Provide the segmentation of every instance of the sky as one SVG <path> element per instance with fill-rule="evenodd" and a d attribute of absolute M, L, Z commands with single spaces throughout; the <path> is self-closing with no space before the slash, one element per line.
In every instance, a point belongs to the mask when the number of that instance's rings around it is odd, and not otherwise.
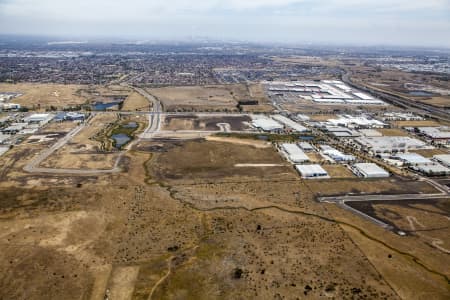
<path fill-rule="evenodd" d="M 0 34 L 14 34 L 47 36 L 74 37 L 87 40 L 96 37 L 148 40 L 180 40 L 206 38 L 217 40 L 303 44 L 379 45 L 441 47 L 450 48 L 450 0 L 125 0 L 0 0 Z"/>

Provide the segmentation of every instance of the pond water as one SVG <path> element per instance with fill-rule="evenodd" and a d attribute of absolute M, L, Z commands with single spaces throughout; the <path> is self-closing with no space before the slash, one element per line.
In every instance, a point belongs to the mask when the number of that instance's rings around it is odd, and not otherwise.
<path fill-rule="evenodd" d="M 110 137 L 115 141 L 115 147 L 119 149 L 124 145 L 130 141 L 131 139 L 128 135 L 120 133 L 121 134 L 115 134 Z"/>
<path fill-rule="evenodd" d="M 122 101 L 118 101 L 114 102 L 106 102 L 108 103 L 100 102 L 96 102 L 96 103 L 92 105 L 92 109 L 96 111 L 103 111 L 116 105 L 118 105 L 122 103 Z"/>
<path fill-rule="evenodd" d="M 139 125 L 135 122 L 130 122 L 127 124 L 121 126 L 124 128 L 137 128 L 138 126 Z"/>
<path fill-rule="evenodd" d="M 428 97 L 432 96 L 433 94 L 429 92 L 417 90 L 418 91 L 412 91 L 408 92 L 408 94 L 413 96 Z"/>

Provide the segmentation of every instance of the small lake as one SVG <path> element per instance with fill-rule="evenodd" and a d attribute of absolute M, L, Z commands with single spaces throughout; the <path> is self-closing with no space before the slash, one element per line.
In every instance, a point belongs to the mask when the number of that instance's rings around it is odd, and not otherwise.
<path fill-rule="evenodd" d="M 121 127 L 126 128 L 137 128 L 138 126 L 139 125 L 135 122 L 130 122 L 126 124 L 121 126 Z"/>
<path fill-rule="evenodd" d="M 412 91 L 408 92 L 409 95 L 423 97 L 429 97 L 433 95 L 432 93 L 424 91 L 416 90 L 418 91 Z"/>
<path fill-rule="evenodd" d="M 117 101 L 115 102 L 109 102 L 105 103 L 101 102 L 96 102 L 96 103 L 92 105 L 92 109 L 96 111 L 105 111 L 105 110 L 114 106 L 119 105 L 123 102 L 121 101 Z"/>
<path fill-rule="evenodd" d="M 110 137 L 115 141 L 115 148 L 119 149 L 124 145 L 128 143 L 131 139 L 128 135 L 120 133 L 121 134 L 115 134 Z"/>

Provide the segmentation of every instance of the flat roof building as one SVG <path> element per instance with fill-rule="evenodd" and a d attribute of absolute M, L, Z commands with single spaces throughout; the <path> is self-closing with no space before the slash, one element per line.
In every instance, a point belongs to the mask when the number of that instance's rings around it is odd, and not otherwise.
<path fill-rule="evenodd" d="M 357 163 L 352 166 L 352 169 L 354 173 L 358 176 L 368 178 L 382 178 L 389 177 L 389 173 L 377 165 L 373 163 Z"/>
<path fill-rule="evenodd" d="M 296 132 L 304 132 L 309 130 L 307 128 L 288 118 L 281 115 L 275 115 L 271 117 L 273 118 L 273 119 L 283 124 L 287 127 L 291 129 Z"/>
<path fill-rule="evenodd" d="M 258 116 L 258 118 L 257 118 L 252 121 L 252 125 L 255 127 L 267 132 L 280 131 L 284 129 L 284 126 L 274 120 L 267 117 Z"/>
<path fill-rule="evenodd" d="M 330 125 L 337 126 L 342 126 L 352 128 L 383 128 L 387 126 L 388 125 L 384 123 L 375 119 L 368 117 L 364 115 L 357 116 L 345 115 L 339 115 L 337 119 L 330 119 L 327 121 Z"/>
<path fill-rule="evenodd" d="M 450 154 L 444 154 L 442 155 L 434 155 L 433 158 L 442 164 L 448 167 L 450 167 Z"/>
<path fill-rule="evenodd" d="M 322 153 L 327 157 L 331 158 L 333 161 L 340 162 L 354 161 L 355 159 L 356 158 L 352 155 L 349 155 L 345 154 L 338 150 L 334 148 L 327 145 L 321 145 Z"/>
<path fill-rule="evenodd" d="M 29 116 L 24 118 L 24 122 L 31 123 L 38 123 L 42 125 L 47 123 L 53 119 L 55 115 L 51 114 L 33 114 Z"/>
<path fill-rule="evenodd" d="M 294 163 L 301 163 L 309 161 L 309 157 L 295 144 L 294 144 L 285 143 L 281 145 L 281 147 L 283 151 L 286 155 L 289 160 Z"/>
<path fill-rule="evenodd" d="M 314 151 L 314 147 L 309 143 L 305 142 L 301 142 L 298 144 L 301 149 L 308 152 L 309 151 Z"/>
<path fill-rule="evenodd" d="M 432 164 L 433 162 L 429 159 L 419 154 L 415 153 L 401 153 L 394 156 L 392 157 L 394 158 L 402 161 L 407 165 L 411 165 L 428 164 Z"/>
<path fill-rule="evenodd" d="M 302 178 L 307 179 L 325 179 L 330 178 L 326 170 L 325 170 L 319 165 L 315 164 L 313 165 L 296 165 L 295 167 L 302 177 Z"/>
<path fill-rule="evenodd" d="M 445 176 L 450 175 L 450 169 L 440 164 L 436 163 L 432 164 L 429 164 L 425 165 L 421 164 L 421 165 L 414 166 L 411 168 L 423 174 L 430 176 Z"/>
<path fill-rule="evenodd" d="M 1 156 L 7 152 L 10 148 L 8 147 L 0 147 L 0 156 Z"/>

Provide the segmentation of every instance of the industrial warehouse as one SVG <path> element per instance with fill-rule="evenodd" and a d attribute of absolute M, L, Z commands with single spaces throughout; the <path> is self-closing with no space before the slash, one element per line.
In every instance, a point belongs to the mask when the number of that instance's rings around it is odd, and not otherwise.
<path fill-rule="evenodd" d="M 293 144 L 285 143 L 281 145 L 281 148 L 283 152 L 290 161 L 294 163 L 301 163 L 309 161 L 309 157 L 304 153 L 300 147 L 295 144 Z"/>
<path fill-rule="evenodd" d="M 327 104 L 368 105 L 385 105 L 384 102 L 371 96 L 348 86 L 341 81 L 335 80 L 324 80 L 319 82 L 313 81 L 278 82 L 265 82 L 264 84 L 267 88 L 268 93 L 273 95 L 280 96 L 295 96 L 302 99 L 312 101 L 317 104 Z"/>
<path fill-rule="evenodd" d="M 323 169 L 320 165 L 316 164 L 312 165 L 295 165 L 296 170 L 297 170 L 304 179 L 326 179 L 330 178 L 326 170 Z"/>
<path fill-rule="evenodd" d="M 352 169 L 357 176 L 368 178 L 379 178 L 390 177 L 389 173 L 377 165 L 373 163 L 357 163 L 352 166 Z"/>

